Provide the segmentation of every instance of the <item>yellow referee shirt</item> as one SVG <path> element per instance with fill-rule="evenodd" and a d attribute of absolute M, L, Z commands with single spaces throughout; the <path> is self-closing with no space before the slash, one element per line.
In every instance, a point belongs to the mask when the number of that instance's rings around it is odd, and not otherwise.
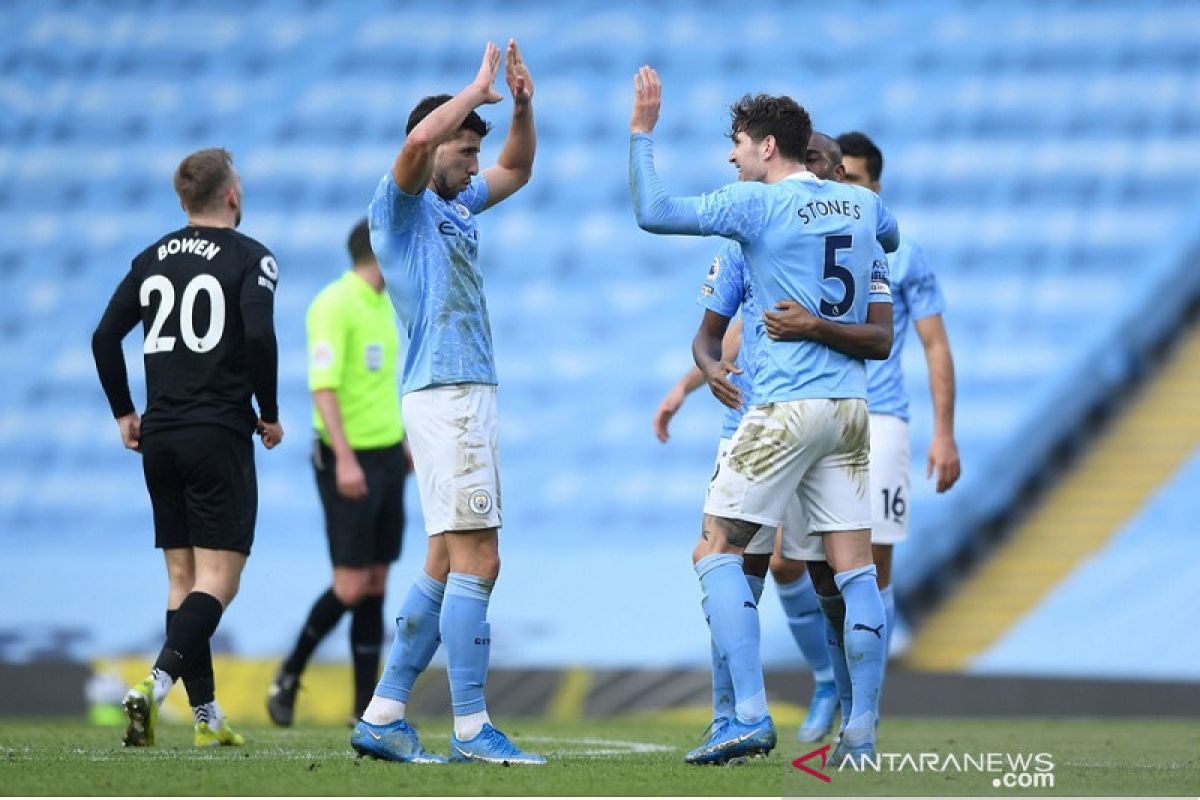
<path fill-rule="evenodd" d="M 329 389 L 335 390 L 347 439 L 352 449 L 375 449 L 397 444 L 404 437 L 397 377 L 399 334 L 393 305 L 386 291 L 379 292 L 352 270 L 322 290 L 309 307 L 306 321 L 309 359 L 308 382 L 310 391 Z M 321 439 L 328 445 L 330 441 L 321 416 L 314 406 L 313 424 Z"/>

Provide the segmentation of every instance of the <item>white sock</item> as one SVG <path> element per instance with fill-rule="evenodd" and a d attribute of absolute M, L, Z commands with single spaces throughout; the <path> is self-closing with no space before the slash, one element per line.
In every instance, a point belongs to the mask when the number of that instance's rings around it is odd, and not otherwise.
<path fill-rule="evenodd" d="M 362 715 L 362 720 L 370 724 L 379 725 L 389 724 L 405 718 L 406 708 L 406 703 L 401 701 L 382 697 L 374 694 L 369 704 Z"/>
<path fill-rule="evenodd" d="M 475 738 L 480 732 L 484 724 L 489 723 L 490 719 L 486 710 L 462 716 L 454 716 L 454 732 L 459 741 L 466 741 Z"/>
<path fill-rule="evenodd" d="M 160 669 L 154 668 L 149 676 L 154 683 L 154 700 L 156 704 L 161 704 L 167 695 L 174 683 L 175 679 Z"/>
<path fill-rule="evenodd" d="M 194 720 L 196 724 L 203 722 L 207 724 L 211 730 L 216 731 L 222 729 L 224 719 L 223 714 L 216 700 L 198 706 L 192 707 Z"/>

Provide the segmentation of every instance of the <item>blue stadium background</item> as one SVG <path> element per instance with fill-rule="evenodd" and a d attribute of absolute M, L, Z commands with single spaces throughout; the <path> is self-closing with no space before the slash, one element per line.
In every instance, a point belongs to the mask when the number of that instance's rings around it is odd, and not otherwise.
<path fill-rule="evenodd" d="M 502 579 L 492 605 L 496 665 L 701 666 L 709 653 L 689 556 L 718 433 L 719 407 L 701 391 L 687 403 L 666 446 L 653 439 L 650 419 L 662 395 L 690 363 L 688 344 L 700 314 L 693 297 L 718 241 L 648 236 L 634 226 L 627 192 L 627 127 L 633 71 L 644 62 L 658 67 L 666 84 L 658 169 L 675 193 L 697 193 L 735 178 L 725 161 L 727 105 L 747 90 L 793 94 L 807 106 L 821 131 L 866 130 L 885 150 L 884 196 L 907 231 L 922 241 L 942 279 L 958 375 L 958 431 L 965 476 L 952 493 L 938 498 L 922 478 L 931 417 L 922 355 L 913 335 L 904 357 L 913 401 L 913 539 L 898 552 L 897 587 L 909 602 L 939 595 L 989 523 L 1013 509 L 1065 437 L 1143 366 L 1145 352 L 1169 335 L 1200 286 L 1193 252 L 1200 234 L 1200 10 L 1187 1 L 998 3 L 937 0 L 919 5 L 703 2 L 664 4 L 363 2 L 30 2 L 6 2 L 0 12 L 0 352 L 6 375 L 0 414 L 0 661 L 152 651 L 160 636 L 163 581 L 137 458 L 122 449 L 94 373 L 88 339 L 110 293 L 136 251 L 183 220 L 169 178 L 183 154 L 217 143 L 233 150 L 246 188 L 244 231 L 272 247 L 281 266 L 277 311 L 285 446 L 260 456 L 261 524 L 241 595 L 222 622 L 222 647 L 255 656 L 281 653 L 328 575 L 321 519 L 309 468 L 303 313 L 312 296 L 346 266 L 344 240 L 401 143 L 407 110 L 423 95 L 458 89 L 475 74 L 483 42 L 518 37 L 535 78 L 539 147 L 533 183 L 482 219 L 481 250 L 500 375 L 505 514 Z M 1159 667 L 1112 655 L 1098 607 L 1065 584 L 990 668 L 1001 671 L 1200 679 L 1200 651 L 1194 638 Z M 1147 608 L 1197 608 L 1196 458 L 1073 582 L 1112 601 L 1127 589 L 1116 580 L 1132 557 L 1171 551 L 1177 580 L 1144 586 Z M 422 532 L 415 489 L 410 485 L 409 542 L 389 587 L 394 602 L 419 567 Z M 1068 619 L 1089 621 L 1065 664 L 1043 664 L 1038 653 Z M 793 658 L 779 609 L 764 602 L 764 647 L 773 664 Z M 483 110 L 495 126 L 482 158 L 488 164 L 507 131 L 508 104 Z M 126 342 L 132 373 L 140 381 L 140 337 Z M 1129 624 L 1159 626 L 1150 612 Z"/>

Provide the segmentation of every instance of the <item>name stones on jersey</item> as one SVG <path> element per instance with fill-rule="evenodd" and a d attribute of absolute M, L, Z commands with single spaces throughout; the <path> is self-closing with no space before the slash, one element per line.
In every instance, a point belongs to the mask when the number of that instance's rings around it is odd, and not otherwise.
<path fill-rule="evenodd" d="M 157 248 L 157 256 L 159 261 L 165 260 L 168 256 L 183 253 L 195 254 L 210 261 L 217 255 L 221 248 L 216 244 L 200 238 L 190 238 L 182 239 L 172 238 Z"/>

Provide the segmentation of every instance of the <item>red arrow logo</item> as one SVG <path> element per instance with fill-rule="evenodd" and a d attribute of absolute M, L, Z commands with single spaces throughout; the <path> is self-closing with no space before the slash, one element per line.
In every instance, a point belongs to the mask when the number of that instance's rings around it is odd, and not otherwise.
<path fill-rule="evenodd" d="M 828 752 L 832 745 L 828 744 L 820 748 L 802 756 L 792 761 L 792 766 L 827 783 L 831 783 L 831 778 L 820 771 L 811 767 L 804 763 L 809 760 L 819 756 L 820 758 L 820 769 L 823 769 L 827 763 Z"/>

